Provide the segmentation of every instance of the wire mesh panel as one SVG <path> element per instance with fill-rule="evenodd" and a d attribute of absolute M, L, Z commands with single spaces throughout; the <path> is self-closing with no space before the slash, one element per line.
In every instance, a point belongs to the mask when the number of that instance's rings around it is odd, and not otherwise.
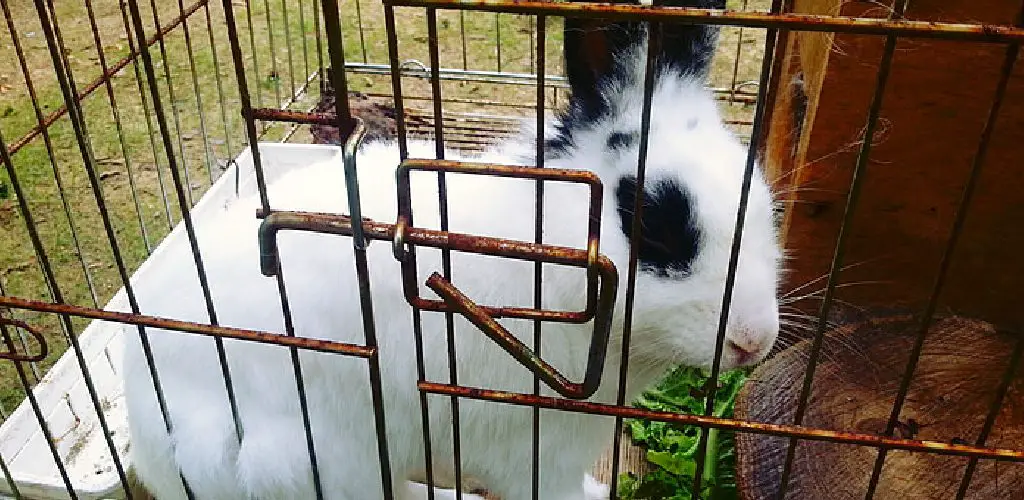
<path fill-rule="evenodd" d="M 808 443 L 834 443 L 871 451 L 865 478 L 851 496 L 891 495 L 892 457 L 907 453 L 962 457 L 950 497 L 1003 494 L 971 482 L 985 464 L 1024 461 L 1022 447 L 989 440 L 1013 395 L 1022 346 L 1014 338 L 975 435 L 949 442 L 924 436 L 903 418 L 907 404 L 917 404 L 913 378 L 944 305 L 942 295 L 960 248 L 993 138 L 1019 82 L 1020 5 L 1010 25 L 914 18 L 914 4 L 901 0 L 840 16 L 836 2 L 729 0 L 727 10 L 624 4 L 488 0 L 227 0 L 212 2 L 0 0 L 4 16 L 0 57 L 11 62 L 0 74 L 0 328 L 4 341 L 0 371 L 0 464 L 6 479 L 0 490 L 16 498 L 144 498 L 132 471 L 123 364 L 125 335 L 139 343 L 161 430 L 173 434 L 182 415 L 163 390 L 179 381 L 160 374 L 166 332 L 209 339 L 216 377 L 203 383 L 223 392 L 230 450 L 240 449 L 260 431 L 247 418 L 246 384 L 259 378 L 239 355 L 247 344 L 273 347 L 296 414 L 294 434 L 311 487 L 289 495 L 336 498 L 337 450 L 322 438 L 322 363 L 354 363 L 365 391 L 365 435 L 374 437 L 366 490 L 391 498 L 405 495 L 407 480 L 445 487 L 426 496 L 494 494 L 478 458 L 483 445 L 463 437 L 475 419 L 528 412 L 529 429 L 509 456 L 530 461 L 515 490 L 525 498 L 546 498 L 559 451 L 542 438 L 566 415 L 589 414 L 610 424 L 601 444 L 612 450 L 601 472 L 613 497 L 643 498 L 644 482 L 625 474 L 620 449 L 639 419 L 688 429 L 686 460 L 648 450 L 649 461 L 678 478 L 679 490 L 647 492 L 650 497 L 760 496 L 750 488 L 720 488 L 715 467 L 723 433 L 769 437 L 776 469 L 755 471 L 773 498 L 822 498 L 805 487 Z M 871 154 L 886 126 L 886 97 L 905 40 L 992 45 L 1005 52 L 967 171 L 941 236 L 940 257 L 910 323 L 905 359 L 878 428 L 808 425 L 821 366 L 833 369 L 833 311 L 843 298 L 848 248 L 861 215 L 866 180 L 878 165 Z M 745 242 L 773 231 L 755 223 L 761 182 L 773 187 L 783 240 L 803 185 L 770 163 L 772 127 L 799 138 L 821 102 L 819 93 L 792 118 L 781 115 L 791 83 L 783 79 L 798 58 L 808 81 L 830 71 L 799 32 L 881 39 L 866 109 L 851 110 L 844 119 L 860 126 L 826 273 L 807 283 L 781 283 L 771 321 L 805 332 L 800 349 L 778 355 L 804 357 L 797 383 L 767 393 L 794 391 L 783 421 L 736 419 L 721 410 L 738 396 L 716 383 L 737 350 L 735 315 L 752 300 L 742 284 L 750 272 Z M 687 413 L 634 406 L 646 347 L 630 340 L 651 328 L 642 302 L 651 301 L 652 265 L 642 249 L 680 245 L 689 225 L 657 235 L 645 217 L 667 188 L 664 159 L 651 157 L 651 127 L 666 120 L 654 103 L 664 90 L 662 48 L 680 28 L 709 24 L 722 27 L 705 82 L 723 123 L 746 147 L 728 178 L 730 198 L 714 219 L 729 226 L 718 239 L 702 226 L 692 245 L 714 245 L 720 257 L 699 332 L 709 350 L 696 410 Z M 595 164 L 564 165 L 565 130 L 583 90 L 570 84 L 566 23 L 608 23 L 647 22 L 636 60 L 635 100 L 620 98 L 638 126 L 607 137 L 607 156 L 582 157 Z M 251 270 L 272 285 L 274 329 L 241 327 L 217 286 L 219 268 L 201 227 L 240 199 L 253 199 L 251 246 L 260 253 Z M 350 274 L 351 339 L 309 329 L 303 304 L 310 291 L 289 285 L 277 234 L 331 234 Z M 334 165 L 338 213 L 289 208 L 269 186 L 315 163 Z M 415 435 L 396 443 L 389 361 L 395 329 L 402 330 L 409 351 L 408 390 L 415 388 Z M 504 192 L 528 193 L 489 225 L 460 228 L 471 192 L 460 187 L 465 177 L 488 177 Z M 190 297 L 197 315 L 184 319 L 149 314 L 147 284 L 168 271 L 197 275 Z M 467 373 L 465 338 L 473 334 L 504 354 L 527 383 L 505 388 L 483 366 Z M 380 205 L 365 151 L 388 147 L 383 169 L 395 187 L 394 220 L 371 220 L 363 210 Z M 518 303 L 498 303 L 473 291 L 489 267 L 520 265 L 507 284 Z M 572 246 L 549 228 L 568 215 L 556 211 L 565 185 L 581 188 Z M 586 333 L 567 368 L 554 361 L 567 324 Z M 608 178 L 607 159 L 636 148 L 627 170 Z M 380 300 L 381 281 L 402 301 L 400 312 Z M 186 463 L 176 477 L 185 497 L 194 498 Z M 436 200 L 427 209 L 416 200 L 425 185 Z M 402 448 L 418 450 L 414 468 L 403 461 Z M 1019 331 L 1019 323 L 994 320 L 998 329 Z M 676 212 L 710 210 L 691 201 Z M 700 275 L 690 265 L 664 273 Z M 679 138 L 699 124 L 682 122 Z M 580 286 L 551 288 L 562 278 Z M 529 221 L 504 232 L 511 219 Z"/>

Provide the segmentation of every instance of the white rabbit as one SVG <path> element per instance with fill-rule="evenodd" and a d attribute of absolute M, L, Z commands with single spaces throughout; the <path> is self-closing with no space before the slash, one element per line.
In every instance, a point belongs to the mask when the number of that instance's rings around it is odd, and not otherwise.
<path fill-rule="evenodd" d="M 747 151 L 721 123 L 714 100 L 702 85 L 715 44 L 715 30 L 701 27 L 666 27 L 652 109 L 626 401 L 675 365 L 711 365 Z M 174 431 L 166 432 L 137 332 L 128 328 L 124 367 L 133 467 L 145 486 L 160 500 L 184 498 L 183 476 L 197 499 L 275 499 L 314 498 L 314 488 L 290 354 L 285 348 L 228 340 L 224 341 L 244 436 L 238 443 L 214 344 L 211 338 L 149 329 L 149 338 Z M 566 20 L 566 67 L 573 91 L 571 106 L 549 132 L 546 166 L 593 170 L 605 183 L 600 251 L 615 262 L 621 276 L 601 388 L 590 400 L 612 403 L 616 400 L 638 153 L 646 35 L 640 24 Z M 359 500 L 383 497 L 366 360 L 304 351 L 300 355 L 324 498 Z M 403 296 L 399 265 L 388 242 L 372 242 L 367 249 L 393 486 L 399 498 L 423 498 L 426 489 L 407 480 L 423 477 L 424 455 L 411 310 Z M 278 236 L 279 253 L 296 335 L 360 344 L 365 343 L 351 241 L 347 237 L 285 231 Z M 260 274 L 255 197 L 240 200 L 195 226 L 220 325 L 284 332 L 276 280 Z M 777 285 L 781 258 L 769 190 L 758 172 L 752 184 L 723 358 L 723 369 L 755 363 L 768 353 L 778 333 Z M 532 409 L 460 399 L 461 472 L 504 500 L 530 498 Z M 540 429 L 540 494 L 543 499 L 572 500 L 608 497 L 607 488 L 585 475 L 612 437 L 612 418 L 542 410 Z M 447 187 L 451 231 L 533 241 L 534 181 L 448 174 Z M 533 263 L 453 252 L 451 281 L 478 304 L 532 306 Z M 209 321 L 189 247 L 183 244 L 167 249 L 169 262 L 135 287 L 144 314 L 202 322 Z M 459 385 L 530 393 L 534 376 L 461 316 L 454 317 Z M 348 213 L 341 162 L 318 164 L 288 174 L 268 187 L 273 209 Z M 363 216 L 382 222 L 396 221 L 395 144 L 374 142 L 363 145 L 357 158 Z M 545 183 L 544 242 L 585 249 L 589 193 L 583 185 Z M 544 324 L 542 356 L 574 381 L 583 379 L 592 325 Z M 452 406 L 448 397 L 428 397 L 435 480 L 452 484 Z M 546 264 L 543 289 L 544 308 L 577 311 L 584 304 L 585 272 Z M 422 313 L 426 379 L 448 383 L 448 357 L 444 314 Z M 412 192 L 416 227 L 439 228 L 437 175 L 413 173 Z M 529 133 L 471 161 L 533 165 L 533 141 Z M 421 247 L 417 251 L 421 296 L 435 297 L 421 282 L 441 268 L 440 251 Z M 533 341 L 533 322 L 502 319 L 504 325 L 528 345 Z M 411 157 L 434 158 L 433 143 L 412 142 Z"/>

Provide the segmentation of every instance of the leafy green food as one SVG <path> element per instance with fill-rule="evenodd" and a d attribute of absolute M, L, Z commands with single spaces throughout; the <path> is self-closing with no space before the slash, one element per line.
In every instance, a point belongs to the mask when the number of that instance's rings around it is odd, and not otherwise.
<path fill-rule="evenodd" d="M 648 461 L 654 465 L 653 470 L 641 477 L 630 474 L 624 474 L 619 477 L 618 496 L 624 500 L 661 499 L 672 500 L 691 499 L 701 431 L 700 427 L 632 419 L 624 421 L 634 442 L 646 448 Z M 698 369 L 681 367 L 672 371 L 654 388 L 643 393 L 634 404 L 637 408 L 688 414 L 703 414 L 706 402 L 705 391 L 709 377 Z M 735 458 L 733 432 L 710 429 L 708 436 L 708 442 L 704 455 L 700 498 L 706 500 L 734 500 L 738 497 L 735 482 Z M 717 417 L 731 417 L 736 396 L 747 377 L 747 371 L 737 370 L 720 375 L 713 415 Z"/>

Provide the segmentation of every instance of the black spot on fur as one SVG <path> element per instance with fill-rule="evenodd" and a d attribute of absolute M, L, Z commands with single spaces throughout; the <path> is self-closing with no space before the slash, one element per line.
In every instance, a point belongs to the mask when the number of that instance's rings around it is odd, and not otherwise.
<path fill-rule="evenodd" d="M 639 135 L 637 132 L 625 132 L 617 131 L 610 134 L 606 142 L 607 149 L 614 151 L 628 148 L 632 146 L 637 142 Z"/>
<path fill-rule="evenodd" d="M 638 258 L 642 270 L 661 276 L 678 273 L 688 273 L 699 250 L 701 234 L 697 226 L 693 199 L 675 179 L 658 179 L 647 182 L 644 190 Z M 621 228 L 627 238 L 632 238 L 634 229 L 633 224 L 636 195 L 636 176 L 623 176 L 619 181 L 615 191 L 618 211 L 621 221 Z"/>

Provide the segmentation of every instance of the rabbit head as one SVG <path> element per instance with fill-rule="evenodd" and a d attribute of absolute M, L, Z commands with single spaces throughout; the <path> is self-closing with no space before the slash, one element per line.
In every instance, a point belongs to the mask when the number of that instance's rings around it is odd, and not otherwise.
<path fill-rule="evenodd" d="M 706 367 L 713 362 L 748 151 L 723 124 L 712 95 L 704 86 L 717 40 L 717 28 L 663 24 L 654 65 L 655 76 L 647 141 L 640 225 L 634 224 L 638 163 L 642 147 L 641 126 L 649 30 L 646 23 L 566 19 L 564 31 L 566 73 L 573 93 L 569 105 L 557 121 L 547 143 L 547 156 L 553 161 L 595 170 L 603 179 L 606 191 L 602 249 L 626 275 L 630 239 L 639 229 L 638 266 L 632 322 L 631 358 Z M 755 166 L 747 205 L 722 358 L 723 369 L 758 363 L 769 351 L 779 331 L 777 291 L 782 253 L 778 244 L 773 199 L 759 169 Z M 690 0 L 686 7 L 724 8 L 724 0 Z M 615 317 L 622 322 L 622 310 Z"/>

